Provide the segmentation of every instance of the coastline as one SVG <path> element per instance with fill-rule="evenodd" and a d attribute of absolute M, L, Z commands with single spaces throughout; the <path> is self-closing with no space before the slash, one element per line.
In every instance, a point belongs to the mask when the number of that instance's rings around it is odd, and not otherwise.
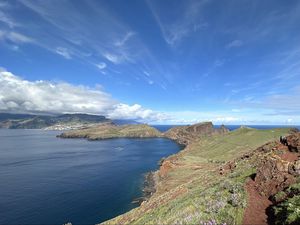
<path fill-rule="evenodd" d="M 261 155 L 268 158 L 280 135 L 287 135 L 292 129 L 257 130 L 253 128 L 243 127 L 231 132 L 224 126 L 216 129 L 211 122 L 207 122 L 188 126 L 174 127 L 164 133 L 156 132 L 156 136 L 170 139 L 182 147 L 178 152 L 160 160 L 159 167 L 156 171 L 150 171 L 144 175 L 143 196 L 132 201 L 133 205 L 138 203 L 138 207 L 100 224 L 146 224 L 150 221 L 159 224 L 166 220 L 170 223 L 177 223 L 184 221 L 189 224 L 193 221 L 203 218 L 209 221 L 209 217 L 203 217 L 198 214 L 194 214 L 195 210 L 205 214 L 218 213 L 214 216 L 219 215 L 219 210 L 223 210 L 221 218 L 216 216 L 218 223 L 225 222 L 229 224 L 238 224 L 242 223 L 247 202 L 245 186 L 245 182 L 255 174 L 255 170 L 260 167 Z M 72 138 L 83 137 L 89 139 L 100 140 L 108 138 L 149 138 L 149 131 L 154 129 L 148 125 L 138 126 L 126 125 L 126 131 L 134 129 L 134 133 L 124 132 L 118 127 L 122 132 L 111 135 L 112 130 L 98 129 L 90 131 L 85 130 L 68 132 L 65 137 Z M 213 206 L 217 204 L 211 198 L 222 199 L 222 206 Z M 211 207 L 221 207 L 219 209 L 207 210 Z M 208 196 L 199 198 L 204 192 Z M 225 206 L 230 209 L 225 210 Z M 194 200 L 199 201 L 195 204 Z"/>
<path fill-rule="evenodd" d="M 237 224 L 242 224 L 244 212 L 247 202 L 247 195 L 244 186 L 245 182 L 252 176 L 262 158 L 261 154 L 268 156 L 269 152 L 274 150 L 267 145 L 261 149 L 268 149 L 261 152 L 259 149 L 267 143 L 271 141 L 277 142 L 280 135 L 287 135 L 291 129 L 280 129 L 262 130 L 243 128 L 230 132 L 209 129 L 208 124 L 200 129 L 201 125 L 191 126 L 178 130 L 173 137 L 180 137 L 182 141 L 184 137 L 193 137 L 184 148 L 175 154 L 171 155 L 164 159 L 161 166 L 154 173 L 155 192 L 153 192 L 149 198 L 142 202 L 140 206 L 125 213 L 100 224 L 160 224 L 164 223 L 171 224 L 194 224 L 202 222 L 209 222 L 212 217 L 218 223 Z M 186 128 L 190 128 L 188 133 Z"/>
<path fill-rule="evenodd" d="M 168 161 L 169 158 L 180 153 L 180 152 L 185 150 L 187 146 L 187 145 L 182 144 L 175 140 L 166 137 L 164 138 L 169 139 L 173 141 L 178 145 L 180 149 L 177 153 L 164 157 L 161 158 L 158 162 L 159 168 L 158 166 L 157 170 L 147 172 L 144 176 L 143 194 L 143 198 L 142 196 L 143 201 L 140 202 L 140 205 L 145 201 L 149 200 L 156 192 L 158 187 L 161 168 L 163 167 L 164 162 Z"/>

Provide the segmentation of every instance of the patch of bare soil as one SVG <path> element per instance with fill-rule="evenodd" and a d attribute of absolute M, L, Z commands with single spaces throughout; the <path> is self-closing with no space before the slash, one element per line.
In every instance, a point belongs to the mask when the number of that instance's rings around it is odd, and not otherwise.
<path fill-rule="evenodd" d="M 267 221 L 268 217 L 266 211 L 267 209 L 272 203 L 268 198 L 259 194 L 255 187 L 255 181 L 251 179 L 249 179 L 245 186 L 248 196 L 248 204 L 246 209 L 245 209 L 243 221 L 243 225 L 268 225 Z"/>
<path fill-rule="evenodd" d="M 289 162 L 293 162 L 299 159 L 299 155 L 300 155 L 298 152 L 293 152 L 289 151 L 289 148 L 288 147 L 281 144 L 278 147 L 278 149 L 282 151 L 283 153 L 279 155 L 281 159 Z"/>
<path fill-rule="evenodd" d="M 287 151 L 285 152 L 281 155 L 280 154 L 281 159 L 289 162 L 293 162 L 298 160 L 299 156 L 299 155 L 292 152 Z"/>

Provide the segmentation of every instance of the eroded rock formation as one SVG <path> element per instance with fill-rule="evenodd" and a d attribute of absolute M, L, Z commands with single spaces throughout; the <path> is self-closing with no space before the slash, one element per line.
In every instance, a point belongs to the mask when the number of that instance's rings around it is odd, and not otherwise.
<path fill-rule="evenodd" d="M 176 141 L 181 144 L 186 145 L 187 145 L 192 141 L 194 141 L 204 136 L 210 136 L 216 134 L 224 134 L 229 132 L 229 128 L 228 130 L 223 124 L 220 128 L 214 128 L 212 122 L 203 122 L 205 123 L 200 123 L 189 126 L 180 126 L 174 127 L 167 131 L 164 135 L 169 138 Z"/>
<path fill-rule="evenodd" d="M 299 132 L 288 136 L 287 139 L 287 144 L 290 151 L 299 152 L 300 152 L 300 132 Z"/>
<path fill-rule="evenodd" d="M 257 169 L 255 180 L 257 189 L 260 193 L 266 196 L 271 196 L 286 188 L 292 184 L 296 182 L 298 176 L 300 176 L 300 162 L 299 155 L 297 152 L 300 145 L 300 132 L 291 134 L 287 137 L 288 147 L 282 145 L 278 143 L 277 146 L 272 148 L 273 152 L 270 152 L 270 147 L 266 152 L 268 153 L 261 159 Z M 280 152 L 276 154 L 276 150 Z M 260 149 L 263 150 L 264 146 Z"/>
<path fill-rule="evenodd" d="M 260 166 L 258 167 L 257 172 L 255 179 L 257 190 L 262 194 L 266 196 L 270 196 L 275 194 L 280 191 L 294 183 L 296 180 L 294 174 L 296 173 L 291 174 L 289 168 L 293 168 L 296 163 L 298 164 L 298 160 L 297 162 L 290 162 L 282 160 L 280 157 L 274 155 L 270 157 L 268 156 L 263 159 Z"/>

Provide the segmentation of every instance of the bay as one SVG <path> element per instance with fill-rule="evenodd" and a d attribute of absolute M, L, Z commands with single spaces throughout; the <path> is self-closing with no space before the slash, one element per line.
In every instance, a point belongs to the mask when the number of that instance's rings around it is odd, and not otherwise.
<path fill-rule="evenodd" d="M 2 130 L 0 132 L 0 224 L 61 224 L 70 222 L 74 225 L 79 224 L 93 224 L 101 222 L 126 212 L 139 205 L 131 203 L 135 198 L 141 197 L 145 173 L 158 168 L 157 162 L 162 158 L 170 155 L 179 151 L 181 147 L 171 140 L 160 138 L 136 139 L 114 139 L 99 141 L 89 141 L 82 139 L 60 139 L 55 137 L 59 132 L 38 130 Z"/>

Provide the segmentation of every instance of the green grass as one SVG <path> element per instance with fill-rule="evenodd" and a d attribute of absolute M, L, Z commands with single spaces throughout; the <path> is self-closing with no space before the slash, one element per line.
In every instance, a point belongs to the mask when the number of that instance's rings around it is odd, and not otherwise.
<path fill-rule="evenodd" d="M 264 130 L 260 130 L 245 128 L 240 128 L 226 135 L 222 136 L 214 136 L 205 138 L 198 142 L 193 143 L 190 147 L 194 150 L 191 153 L 193 157 L 198 156 L 208 159 L 224 161 L 230 160 L 234 157 L 242 155 L 256 148 L 269 141 L 274 140 L 278 140 L 278 137 L 283 133 L 287 133 L 290 129 L 280 129 Z"/>
<path fill-rule="evenodd" d="M 274 208 L 275 220 L 275 224 L 278 225 L 295 224 L 300 224 L 300 195 L 297 195 L 284 201 L 275 207 Z"/>
<path fill-rule="evenodd" d="M 161 133 L 156 129 L 145 124 L 131 125 L 116 126 L 111 124 L 105 124 L 98 126 L 85 129 L 81 129 L 68 131 L 62 134 L 62 137 L 69 138 L 86 138 L 90 140 L 96 140 L 114 138 L 120 138 L 124 137 L 128 138 L 133 137 L 131 138 L 150 137 L 161 137 Z"/>
<path fill-rule="evenodd" d="M 157 192 L 145 203 L 141 206 L 106 223 L 111 224 L 127 223 L 134 224 L 199 224 L 213 220 L 219 224 L 223 223 L 232 224 L 241 224 L 242 222 L 244 209 L 246 205 L 247 196 L 243 188 L 246 179 L 255 172 L 255 159 L 249 159 L 239 162 L 234 172 L 221 176 L 219 173 L 219 168 L 223 163 L 239 157 L 245 153 L 250 152 L 270 141 L 277 140 L 280 135 L 286 135 L 290 129 L 257 130 L 255 129 L 242 128 L 221 136 L 205 137 L 191 144 L 184 150 L 172 157 L 172 161 L 174 168 L 170 169 L 165 177 L 161 178 L 157 186 Z"/>

